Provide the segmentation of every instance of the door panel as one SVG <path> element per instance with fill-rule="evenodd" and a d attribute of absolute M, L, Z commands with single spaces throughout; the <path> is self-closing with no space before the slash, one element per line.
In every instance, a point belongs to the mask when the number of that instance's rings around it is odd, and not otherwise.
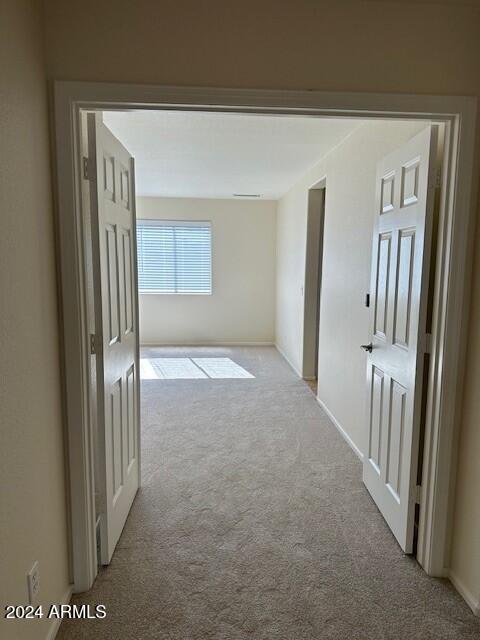
<path fill-rule="evenodd" d="M 127 469 L 130 469 L 132 463 L 135 462 L 136 456 L 136 403 L 135 390 L 136 386 L 135 371 L 134 365 L 133 364 L 127 373 L 127 431 L 126 435 L 127 449 Z"/>
<path fill-rule="evenodd" d="M 95 168 L 91 193 L 96 339 L 96 355 L 98 414 L 98 447 L 97 476 L 100 510 L 100 548 L 102 565 L 109 563 L 139 485 L 139 383 L 137 374 L 139 358 L 138 322 L 133 158 L 104 125 L 99 114 L 88 114 L 89 162 Z"/>
<path fill-rule="evenodd" d="M 105 247 L 106 255 L 105 259 L 107 272 L 107 289 L 106 294 L 107 298 L 105 302 L 107 307 L 109 335 L 109 344 L 111 345 L 119 340 L 119 302 L 118 279 L 118 261 L 116 231 L 116 226 L 108 224 L 105 227 L 106 240 Z"/>
<path fill-rule="evenodd" d="M 378 263 L 377 270 L 377 285 L 375 297 L 375 335 L 386 339 L 387 327 L 388 296 L 390 260 L 391 252 L 391 233 L 379 235 Z"/>
<path fill-rule="evenodd" d="M 380 473 L 381 447 L 382 426 L 383 418 L 384 373 L 377 367 L 372 367 L 371 400 L 370 423 L 369 454 L 369 458 L 377 473 Z"/>
<path fill-rule="evenodd" d="M 434 173 L 434 156 L 436 148 L 436 128 L 428 127 L 380 162 L 377 168 L 375 218 L 372 248 L 372 266 L 371 285 L 374 303 L 371 328 L 372 350 L 367 358 L 368 426 L 368 455 L 364 458 L 363 479 L 368 489 L 404 551 L 410 553 L 413 547 L 414 519 L 424 353 L 433 205 Z"/>
<path fill-rule="evenodd" d="M 381 181 L 381 192 L 380 205 L 379 213 L 382 214 L 386 213 L 394 209 L 395 178 L 395 172 L 391 171 L 382 176 Z"/>
<path fill-rule="evenodd" d="M 401 465 L 402 461 L 402 457 L 401 453 L 403 444 L 403 437 L 405 417 L 406 389 L 392 378 L 390 382 L 389 416 L 385 479 L 387 484 L 396 500 L 400 503 L 400 485 L 402 469 Z"/>
<path fill-rule="evenodd" d="M 413 270 L 414 263 L 415 229 L 399 230 L 397 277 L 395 295 L 394 328 L 394 337 L 393 341 L 395 345 L 408 349 L 409 343 L 409 337 L 410 317 L 412 284 L 414 275 Z"/>
<path fill-rule="evenodd" d="M 134 288 L 132 280 L 132 264 L 131 241 L 130 229 L 122 229 L 122 242 L 123 256 L 122 256 L 124 268 L 123 274 L 124 290 L 124 334 L 126 335 L 133 331 L 133 293 Z"/>
<path fill-rule="evenodd" d="M 109 432 L 107 435 L 111 441 L 112 453 L 112 473 L 113 485 L 111 494 L 115 503 L 118 491 L 122 487 L 123 483 L 122 446 L 122 412 L 121 408 L 122 402 L 122 381 L 120 377 L 113 385 L 110 396 L 111 402 L 111 408 L 109 416 Z"/>

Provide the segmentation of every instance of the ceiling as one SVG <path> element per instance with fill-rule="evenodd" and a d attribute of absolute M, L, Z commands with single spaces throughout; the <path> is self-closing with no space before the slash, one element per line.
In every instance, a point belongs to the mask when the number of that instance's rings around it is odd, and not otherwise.
<path fill-rule="evenodd" d="M 304 173 L 361 124 L 360 120 L 344 119 L 328 119 L 309 117 L 169 111 L 120 111 L 104 113 L 104 122 L 135 158 L 137 196 L 218 198 L 230 198 L 235 194 L 259 194 L 262 199 L 277 199 L 286 193 Z"/>

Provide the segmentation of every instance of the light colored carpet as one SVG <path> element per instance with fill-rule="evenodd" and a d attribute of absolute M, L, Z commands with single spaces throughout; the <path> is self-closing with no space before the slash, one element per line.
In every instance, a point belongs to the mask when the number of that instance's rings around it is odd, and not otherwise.
<path fill-rule="evenodd" d="M 448 582 L 427 577 L 412 558 L 403 555 L 361 482 L 361 464 L 321 410 L 308 386 L 297 378 L 274 348 L 240 349 L 149 349 L 144 354 L 153 357 L 229 357 L 257 377 L 250 379 L 145 380 L 142 384 L 143 454 L 143 482 L 110 566 L 100 572 L 92 592 L 73 598 L 73 603 L 106 604 L 107 620 L 64 621 L 57 639 L 134 640 L 234 640 L 403 639 L 433 640 L 480 637 L 480 623 Z"/>

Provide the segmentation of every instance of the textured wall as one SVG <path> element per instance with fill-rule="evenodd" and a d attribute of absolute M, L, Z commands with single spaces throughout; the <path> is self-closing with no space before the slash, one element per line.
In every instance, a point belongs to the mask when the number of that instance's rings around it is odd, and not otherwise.
<path fill-rule="evenodd" d="M 39 560 L 40 576 L 39 603 L 61 602 L 68 586 L 65 496 L 56 285 L 47 110 L 46 84 L 38 3 L 27 0 L 3 0 L 0 8 L 2 77 L 0 87 L 0 206 L 2 222 L 0 237 L 0 421 L 0 484 L 1 490 L 0 545 L 0 603 L 28 604 L 26 575 L 35 561 Z M 18 640 L 37 640 L 46 636 L 51 621 L 5 621 L 2 610 L 0 637 Z"/>
<path fill-rule="evenodd" d="M 370 318 L 369 310 L 364 307 L 364 295 L 370 288 L 371 251 L 375 188 L 376 164 L 380 159 L 414 135 L 426 125 L 416 122 L 364 123 L 313 168 L 277 203 L 277 344 L 296 368 L 302 370 L 303 346 L 303 326 L 306 231 L 309 186 L 326 177 L 326 195 L 323 250 L 318 379 L 318 396 L 362 453 L 365 449 L 366 356 L 358 346 L 368 341 Z M 348 402 L 345 402 L 345 393 L 348 388 Z"/>

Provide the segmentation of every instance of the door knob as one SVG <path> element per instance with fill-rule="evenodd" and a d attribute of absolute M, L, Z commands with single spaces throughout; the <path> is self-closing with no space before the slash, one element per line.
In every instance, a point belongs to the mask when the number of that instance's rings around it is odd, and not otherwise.
<path fill-rule="evenodd" d="M 362 349 L 363 349 L 366 351 L 371 353 L 373 349 L 373 345 L 371 341 L 369 344 L 366 344 L 360 345 Z"/>

